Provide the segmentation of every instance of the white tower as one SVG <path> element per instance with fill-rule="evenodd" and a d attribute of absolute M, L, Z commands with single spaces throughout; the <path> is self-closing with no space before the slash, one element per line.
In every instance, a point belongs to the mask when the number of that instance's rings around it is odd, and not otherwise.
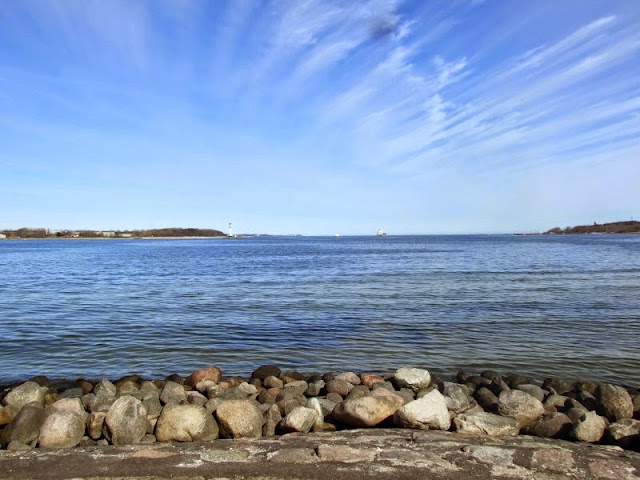
<path fill-rule="evenodd" d="M 233 232 L 232 224 L 230 221 L 229 226 L 228 238 L 229 237 L 234 237 Z"/>

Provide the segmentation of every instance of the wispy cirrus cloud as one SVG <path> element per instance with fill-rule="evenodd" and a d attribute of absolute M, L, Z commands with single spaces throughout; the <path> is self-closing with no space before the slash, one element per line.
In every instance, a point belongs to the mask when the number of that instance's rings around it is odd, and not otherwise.
<path fill-rule="evenodd" d="M 224 158 L 235 165 L 219 169 L 243 182 L 241 172 L 260 171 L 251 188 L 262 192 L 258 179 L 291 192 L 276 170 L 288 170 L 296 181 L 303 181 L 305 169 L 313 170 L 314 181 L 294 191 L 306 192 L 320 203 L 328 184 L 337 178 L 369 203 L 384 207 L 370 192 L 383 188 L 420 203 L 425 187 L 435 181 L 474 187 L 473 177 L 501 182 L 554 168 L 566 173 L 568 166 L 612 162 L 617 172 L 629 172 L 640 138 L 640 61 L 640 15 L 623 2 L 592 6 L 571 0 L 561 8 L 549 0 L 518 8 L 495 2 L 423 2 L 395 0 L 340 1 L 336 0 L 181 2 L 79 2 L 27 0 L 0 4 L 0 66 L 0 121 L 11 133 L 0 137 L 8 145 L 6 155 L 25 158 L 22 168 L 35 167 L 38 141 L 46 140 L 62 171 L 72 172 L 83 164 L 113 181 L 128 163 L 127 152 L 134 152 L 140 167 L 133 176 L 141 180 L 155 157 L 160 183 L 172 177 L 188 179 L 188 170 L 209 172 Z"/>

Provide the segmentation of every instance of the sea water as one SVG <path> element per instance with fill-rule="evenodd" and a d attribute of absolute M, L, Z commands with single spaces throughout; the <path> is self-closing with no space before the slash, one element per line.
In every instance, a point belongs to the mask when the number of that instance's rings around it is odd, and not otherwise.
<path fill-rule="evenodd" d="M 174 373 L 186 374 L 205 365 L 219 365 L 226 374 L 247 374 L 260 364 L 271 363 L 309 373 L 346 370 L 387 372 L 402 366 L 417 366 L 452 375 L 459 369 L 497 371 L 634 384 L 640 383 L 640 235 L 488 236 L 257 237 L 237 239 L 59 240 L 0 241 L 0 385 L 42 374 L 54 378 L 115 378 L 132 372 L 155 378 Z"/>

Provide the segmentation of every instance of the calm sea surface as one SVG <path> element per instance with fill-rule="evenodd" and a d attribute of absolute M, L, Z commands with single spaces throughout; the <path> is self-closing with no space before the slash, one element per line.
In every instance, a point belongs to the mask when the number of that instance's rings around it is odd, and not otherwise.
<path fill-rule="evenodd" d="M 387 371 L 405 365 L 421 366 L 450 375 L 458 369 L 513 371 L 542 377 L 551 375 L 640 384 L 640 235 L 592 235 L 584 236 L 433 236 L 248 238 L 244 239 L 0 241 L 0 384 L 42 374 L 55 378 L 118 376 L 134 372 L 155 378 L 176 372 L 184 375 L 204 365 L 217 364 L 228 374 L 247 374 L 260 364 L 273 363 L 307 372 L 358 370 Z"/>

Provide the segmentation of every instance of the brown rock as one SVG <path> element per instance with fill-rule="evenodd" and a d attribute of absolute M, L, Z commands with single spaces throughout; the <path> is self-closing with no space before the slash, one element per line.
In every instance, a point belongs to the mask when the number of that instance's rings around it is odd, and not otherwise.
<path fill-rule="evenodd" d="M 343 424 L 354 427 L 373 427 L 383 422 L 392 416 L 403 405 L 403 401 L 398 397 L 394 398 L 390 396 L 375 396 L 373 395 L 356 399 L 346 400 L 336 405 L 332 413 L 332 417 Z"/>
<path fill-rule="evenodd" d="M 256 369 L 251 375 L 252 378 L 257 378 L 263 380 L 270 376 L 276 377 L 276 378 L 280 377 L 281 373 L 281 369 L 274 365 L 263 365 Z"/>
<path fill-rule="evenodd" d="M 342 396 L 342 397 L 346 397 L 349 393 L 355 386 L 349 382 L 342 380 L 335 379 L 326 383 L 325 388 L 328 393 L 336 393 Z"/>
<path fill-rule="evenodd" d="M 188 441 L 211 440 L 218 438 L 218 427 L 213 417 L 204 407 L 196 405 L 178 405 L 172 404 L 164 407 L 157 421 L 155 433 L 158 442 L 179 441 L 184 442 Z"/>
<path fill-rule="evenodd" d="M 194 372 L 186 379 L 186 383 L 192 387 L 196 387 L 196 385 L 202 381 L 212 381 L 216 383 L 220 383 L 222 376 L 222 371 L 217 367 L 213 366 L 209 366 L 201 369 Z"/>
<path fill-rule="evenodd" d="M 384 378 L 382 376 L 372 373 L 362 373 L 360 376 L 361 383 L 365 386 L 370 389 L 377 383 L 379 383 L 384 382 Z"/>

